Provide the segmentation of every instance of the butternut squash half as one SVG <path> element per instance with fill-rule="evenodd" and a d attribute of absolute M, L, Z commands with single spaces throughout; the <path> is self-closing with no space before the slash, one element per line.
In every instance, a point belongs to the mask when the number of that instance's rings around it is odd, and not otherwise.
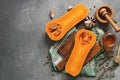
<path fill-rule="evenodd" d="M 79 30 L 76 34 L 75 39 L 75 43 L 71 54 L 67 63 L 65 67 L 65 71 L 71 75 L 73 76 L 77 76 L 80 72 L 82 68 L 88 54 L 91 49 L 94 45 L 96 41 L 96 35 L 91 31 L 83 29 Z"/>
<path fill-rule="evenodd" d="M 46 27 L 46 31 L 50 39 L 51 39 L 55 41 L 60 40 L 62 37 L 63 39 L 63 37 L 66 33 L 67 32 L 79 22 L 85 18 L 88 14 L 88 9 L 82 4 L 77 4 L 75 7 L 62 16 L 58 18 L 47 23 Z"/>

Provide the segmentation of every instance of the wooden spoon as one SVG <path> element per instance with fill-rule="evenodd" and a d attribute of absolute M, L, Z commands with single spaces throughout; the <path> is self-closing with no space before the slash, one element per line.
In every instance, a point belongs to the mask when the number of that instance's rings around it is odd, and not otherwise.
<path fill-rule="evenodd" d="M 120 43 L 118 47 L 118 52 L 116 56 L 114 57 L 114 61 L 115 63 L 119 63 L 120 61 Z"/>
<path fill-rule="evenodd" d="M 98 20 L 99 21 L 103 23 L 105 23 L 109 22 L 117 33 L 118 32 L 120 31 L 120 28 L 114 23 L 112 19 L 113 15 L 113 11 L 112 8 L 111 8 L 107 5 L 106 5 L 99 7 L 96 11 L 96 17 Z"/>

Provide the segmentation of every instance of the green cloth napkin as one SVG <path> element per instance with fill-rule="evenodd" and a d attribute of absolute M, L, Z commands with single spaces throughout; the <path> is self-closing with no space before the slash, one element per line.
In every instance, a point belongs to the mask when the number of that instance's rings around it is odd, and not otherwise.
<path fill-rule="evenodd" d="M 52 68 L 54 71 L 58 71 L 57 70 L 55 66 L 62 60 L 61 54 L 60 56 L 58 52 L 57 52 L 59 48 L 64 42 L 65 41 L 66 41 L 71 34 L 77 30 L 76 27 L 72 28 L 64 37 L 64 38 L 59 41 L 57 41 L 54 45 L 50 47 L 49 52 L 51 56 L 52 61 L 51 59 L 52 63 Z M 100 60 L 104 58 L 104 54 L 101 54 L 102 53 L 104 52 L 102 50 L 100 53 L 100 55 L 96 56 L 83 67 L 80 73 L 80 75 L 93 76 L 95 76 L 97 71 L 96 70 L 96 65 Z M 103 30 L 102 30 L 96 26 L 97 27 L 95 27 L 90 31 L 92 31 L 96 34 L 97 38 L 97 41 L 100 41 L 101 37 L 104 33 Z M 60 72 L 65 73 L 66 73 L 64 69 L 63 71 Z"/>

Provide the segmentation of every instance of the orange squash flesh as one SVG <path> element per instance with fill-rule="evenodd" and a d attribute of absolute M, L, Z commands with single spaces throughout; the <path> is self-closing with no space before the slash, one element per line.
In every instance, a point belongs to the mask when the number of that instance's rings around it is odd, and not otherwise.
<path fill-rule="evenodd" d="M 68 12 L 62 16 L 58 18 L 47 23 L 46 27 L 46 31 L 50 39 L 54 40 L 55 41 L 60 40 L 66 33 L 67 32 L 79 22 L 85 18 L 88 14 L 88 9 L 82 4 L 77 4 L 75 7 Z M 59 25 L 59 28 L 55 29 L 52 33 L 52 31 L 50 31 L 50 27 L 53 25 L 55 24 Z"/>
<path fill-rule="evenodd" d="M 92 32 L 88 30 L 83 29 L 79 30 L 76 34 L 75 38 L 75 42 L 74 47 L 67 63 L 65 67 L 65 71 L 71 75 L 73 76 L 77 76 L 80 72 L 82 68 L 88 54 L 91 49 L 94 45 L 96 41 L 96 35 Z"/>

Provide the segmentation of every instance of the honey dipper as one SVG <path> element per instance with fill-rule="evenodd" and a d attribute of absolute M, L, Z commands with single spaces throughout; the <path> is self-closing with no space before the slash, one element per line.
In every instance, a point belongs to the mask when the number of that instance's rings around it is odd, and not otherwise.
<path fill-rule="evenodd" d="M 120 31 L 120 28 L 114 23 L 112 19 L 113 15 L 113 11 L 112 8 L 107 5 L 106 5 L 99 7 L 96 11 L 96 17 L 98 20 L 99 21 L 102 23 L 108 23 L 109 22 L 117 33 L 118 32 Z"/>

